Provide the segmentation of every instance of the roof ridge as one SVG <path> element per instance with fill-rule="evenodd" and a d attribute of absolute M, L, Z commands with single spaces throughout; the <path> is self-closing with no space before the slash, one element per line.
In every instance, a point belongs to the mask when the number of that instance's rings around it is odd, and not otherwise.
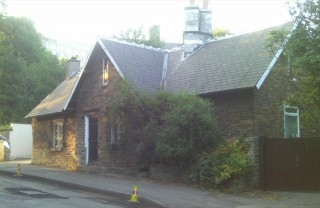
<path fill-rule="evenodd" d="M 150 50 L 161 52 L 163 52 L 165 51 L 160 48 L 156 48 L 151 46 L 147 46 L 143 44 L 141 44 L 130 42 L 124 40 L 120 40 L 115 38 L 99 38 L 102 40 L 112 41 L 115 42 L 128 45 L 141 48 L 145 49 Z"/>
<path fill-rule="evenodd" d="M 220 41 L 227 40 L 234 38 L 242 37 L 244 36 L 253 35 L 257 33 L 260 33 L 265 31 L 272 30 L 278 28 L 284 27 L 285 25 L 289 25 L 289 23 L 293 24 L 290 26 L 293 26 L 294 22 L 295 21 L 290 21 L 279 25 L 273 26 L 266 28 L 250 32 L 237 35 L 231 36 L 224 38 L 216 40 L 218 39 L 211 39 L 206 42 L 209 43 L 216 42 Z M 288 32 L 290 31 L 290 28 L 287 29 L 289 29 Z"/>

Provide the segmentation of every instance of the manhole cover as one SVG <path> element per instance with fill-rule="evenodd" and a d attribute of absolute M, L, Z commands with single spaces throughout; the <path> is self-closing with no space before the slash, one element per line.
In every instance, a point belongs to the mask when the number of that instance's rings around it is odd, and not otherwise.
<path fill-rule="evenodd" d="M 35 189 L 29 188 L 6 188 L 9 192 L 13 194 L 17 194 L 31 197 L 36 198 L 54 198 L 63 199 L 67 199 L 66 197 L 62 197 L 54 194 L 43 192 Z"/>

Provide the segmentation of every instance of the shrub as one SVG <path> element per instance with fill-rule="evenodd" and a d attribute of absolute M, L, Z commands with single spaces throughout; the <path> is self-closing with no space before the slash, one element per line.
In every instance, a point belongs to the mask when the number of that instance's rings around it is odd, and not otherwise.
<path fill-rule="evenodd" d="M 250 160 L 248 152 L 248 144 L 245 142 L 237 140 L 233 140 L 220 144 L 213 152 L 207 153 L 203 153 L 200 158 L 195 171 L 196 172 L 194 176 L 197 177 L 201 185 L 202 186 L 208 188 L 216 188 L 233 177 L 239 176 L 248 173 L 250 170 Z"/>
<path fill-rule="evenodd" d="M 214 147 L 219 142 L 219 132 L 212 111 L 214 110 L 211 102 L 197 96 L 182 93 L 178 94 L 166 93 L 162 93 L 158 95 L 158 103 L 160 107 L 158 130 L 156 136 L 156 154 L 158 158 L 167 162 L 172 165 L 182 167 L 180 168 L 189 167 L 193 163 L 199 154 Z"/>
<path fill-rule="evenodd" d="M 11 125 L 0 125 L 0 131 L 12 131 L 12 129 Z"/>
<path fill-rule="evenodd" d="M 196 160 L 197 156 L 203 152 L 212 148 L 218 143 L 220 137 L 216 122 L 213 115 L 213 106 L 211 102 L 198 96 L 181 93 L 160 92 L 155 94 L 144 94 L 136 90 L 128 83 L 122 82 L 112 98 L 108 104 L 108 110 L 113 116 L 120 112 L 124 114 L 126 134 L 126 139 L 137 143 L 140 151 L 140 162 L 143 164 L 158 161 L 183 168 L 190 167 Z"/>

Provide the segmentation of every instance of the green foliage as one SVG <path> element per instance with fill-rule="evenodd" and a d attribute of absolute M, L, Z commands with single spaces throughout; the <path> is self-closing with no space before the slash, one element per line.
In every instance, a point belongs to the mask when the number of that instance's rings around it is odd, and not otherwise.
<path fill-rule="evenodd" d="M 226 37 L 232 35 L 230 31 L 224 28 L 215 27 L 213 30 L 212 35 L 213 33 L 213 38 L 216 39 L 221 39 Z"/>
<path fill-rule="evenodd" d="M 291 57 L 291 64 L 294 78 L 296 79 L 296 93 L 291 96 L 289 100 L 291 104 L 300 108 L 303 116 L 308 119 L 309 124 L 320 124 L 320 44 L 320 25 L 319 27 L 320 19 L 320 0 L 305 0 L 307 1 L 298 2 L 292 7 L 290 11 L 295 20 L 300 23 L 298 27 L 294 32 L 290 40 L 286 49 L 287 55 Z"/>
<path fill-rule="evenodd" d="M 110 113 L 114 115 L 121 112 L 124 113 L 125 121 L 126 137 L 132 141 L 138 142 L 141 153 L 141 163 L 160 162 L 185 168 L 190 167 L 200 153 L 209 149 L 218 143 L 219 139 L 219 133 L 212 111 L 212 104 L 208 101 L 194 95 L 182 94 L 174 94 L 166 92 L 162 92 L 153 95 L 141 93 L 137 91 L 129 84 L 125 82 L 121 82 L 119 88 L 110 100 L 107 107 Z"/>
<path fill-rule="evenodd" d="M 11 125 L 0 125 L 0 132 L 3 131 L 12 131 L 12 129 Z"/>
<path fill-rule="evenodd" d="M 275 55 L 278 50 L 282 47 L 285 39 L 289 32 L 289 30 L 287 29 L 284 29 L 280 30 L 275 30 L 271 31 L 266 41 L 265 46 L 269 51 L 271 54 Z"/>
<path fill-rule="evenodd" d="M 119 35 L 114 35 L 115 38 L 121 40 L 125 40 L 125 41 L 134 43 L 141 44 L 148 46 L 151 46 L 155 48 L 161 48 L 166 44 L 159 38 L 157 33 L 152 33 L 150 38 L 148 39 L 147 40 L 143 32 L 143 24 L 141 27 L 136 29 L 130 28 L 125 31 L 123 31 L 121 30 Z M 159 29 L 158 32 L 160 33 Z"/>
<path fill-rule="evenodd" d="M 214 151 L 207 153 L 207 152 L 202 154 L 196 167 L 194 176 L 198 179 L 203 187 L 210 188 L 217 188 L 225 182 L 234 177 L 244 174 L 248 173 L 250 170 L 250 160 L 248 152 L 248 144 L 244 142 L 240 142 L 239 140 L 232 140 L 225 143 L 220 144 Z"/>
<path fill-rule="evenodd" d="M 168 93 L 159 93 L 157 98 L 158 102 L 158 110 L 157 115 L 159 116 L 158 125 L 159 128 L 156 135 L 156 154 L 158 158 L 176 166 L 185 167 L 190 165 L 200 153 L 207 150 L 217 144 L 219 140 L 219 132 L 213 114 L 213 107 L 211 102 L 197 96 L 182 93 L 178 94 Z"/>
<path fill-rule="evenodd" d="M 62 81 L 65 73 L 64 72 L 63 66 L 56 57 L 46 50 L 42 44 L 41 36 L 36 31 L 31 21 L 25 18 L 20 18 L 5 16 L 0 17 L 0 89 L 0 111 L 1 115 L 0 120 L 0 124 L 5 124 L 13 122 L 26 122 L 24 118 L 28 112 L 32 110 L 40 101 L 56 87 L 58 83 Z"/>

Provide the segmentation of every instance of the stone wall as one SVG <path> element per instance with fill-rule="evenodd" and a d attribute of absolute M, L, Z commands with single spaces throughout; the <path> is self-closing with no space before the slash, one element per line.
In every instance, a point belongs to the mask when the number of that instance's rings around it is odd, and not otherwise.
<path fill-rule="evenodd" d="M 4 141 L 2 140 L 0 140 L 0 162 L 2 161 L 6 161 L 10 160 L 10 152 L 12 151 L 3 145 Z M 10 131 L 2 131 L 1 130 L 0 135 L 4 136 L 7 140 L 10 146 Z"/>
<path fill-rule="evenodd" d="M 45 118 L 39 119 L 33 118 L 32 122 L 33 134 L 33 144 L 32 159 L 32 163 L 41 165 L 61 167 L 67 169 L 74 170 L 78 169 L 77 162 L 78 164 L 78 159 L 75 154 L 76 143 L 75 126 L 75 119 L 71 116 L 65 116 L 63 117 L 59 117 Z M 52 149 L 52 121 L 57 119 L 63 119 L 64 123 L 63 136 L 63 147 L 60 151 Z"/>
<path fill-rule="evenodd" d="M 241 91 L 237 91 L 221 93 L 217 93 L 209 97 L 213 101 L 215 108 L 215 114 L 220 128 L 223 134 L 227 138 L 243 138 L 256 136 L 254 134 L 254 122 L 253 101 L 252 90 L 243 90 Z"/>
<path fill-rule="evenodd" d="M 258 136 L 273 137 L 284 137 L 284 110 L 285 100 L 289 94 L 292 90 L 290 86 L 290 78 L 282 71 L 276 68 L 274 68 L 270 73 L 267 78 L 264 82 L 260 89 L 256 89 L 254 92 L 254 108 L 255 112 L 256 126 L 255 131 Z"/>
<path fill-rule="evenodd" d="M 11 160 L 10 159 L 10 149 L 8 149 L 8 148 L 4 146 L 4 141 L 2 140 L 0 140 L 0 162 L 5 161 Z"/>
<path fill-rule="evenodd" d="M 260 136 L 272 138 L 284 138 L 284 107 L 287 103 L 286 100 L 295 88 L 296 83 L 292 82 L 292 77 L 289 72 L 287 68 L 281 66 L 281 59 L 279 64 L 278 63 L 270 73 L 265 81 L 259 90 L 257 89 L 254 90 L 254 110 L 256 127 L 255 130 L 255 135 Z M 320 129 L 317 125 L 307 127 L 303 117 L 301 115 L 304 109 L 300 109 L 300 137 L 315 137 L 319 135 Z"/>
<path fill-rule="evenodd" d="M 110 173 L 119 174 L 132 174 L 132 170 L 134 169 L 135 159 L 136 148 L 134 144 L 127 144 L 120 148 L 115 147 L 111 145 L 111 124 L 109 118 L 109 113 L 106 108 L 111 95 L 118 90 L 118 85 L 122 80 L 114 66 L 110 66 L 109 71 L 109 81 L 107 85 L 103 85 L 102 61 L 105 56 L 105 52 L 99 47 L 95 49 L 95 53 L 91 62 L 87 66 L 86 71 L 83 75 L 79 88 L 79 93 L 77 102 L 76 121 L 77 136 L 78 140 L 77 147 L 77 156 L 82 159 L 80 165 L 82 170 L 90 172 Z M 93 117 L 98 119 L 98 157 L 97 161 L 86 163 L 85 134 L 85 117 Z"/>

